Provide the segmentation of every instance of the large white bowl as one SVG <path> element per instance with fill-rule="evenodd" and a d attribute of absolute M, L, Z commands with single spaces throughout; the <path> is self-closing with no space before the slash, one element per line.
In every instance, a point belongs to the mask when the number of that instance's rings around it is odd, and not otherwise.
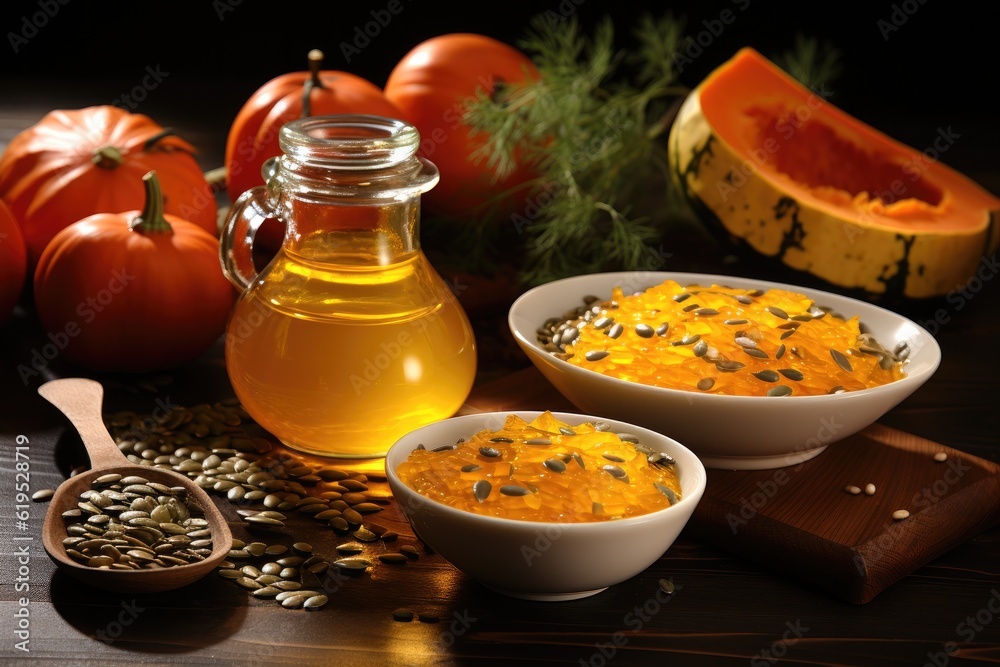
<path fill-rule="evenodd" d="M 764 469 L 794 465 L 813 458 L 832 443 L 845 438 L 870 425 L 926 382 L 939 367 L 941 352 L 932 335 L 911 320 L 873 304 L 822 291 L 780 283 L 709 274 L 653 272 L 622 272 L 585 275 L 552 282 L 527 291 L 511 305 L 507 322 L 518 344 L 544 376 L 582 412 L 633 422 L 675 438 L 692 449 L 709 468 Z M 888 350 L 905 340 L 911 348 L 905 378 L 885 385 L 862 390 L 822 396 L 759 397 L 719 395 L 649 386 L 607 376 L 569 363 L 550 354 L 537 342 L 536 332 L 544 322 L 580 305 L 585 294 L 609 299 L 613 287 L 622 285 L 626 294 L 645 289 L 669 279 L 684 285 L 721 285 L 752 289 L 782 288 L 799 292 L 847 317 L 856 315 Z"/>
<path fill-rule="evenodd" d="M 557 419 L 571 425 L 604 420 L 616 431 L 635 434 L 642 443 L 672 456 L 676 461 L 681 487 L 681 499 L 674 505 L 648 514 L 616 520 L 581 523 L 538 522 L 490 517 L 456 509 L 417 493 L 400 480 L 395 470 L 420 443 L 429 449 L 454 443 L 485 429 L 501 429 L 508 414 L 516 414 L 530 422 L 541 412 L 519 411 L 510 413 L 484 413 L 451 418 L 415 430 L 397 441 L 390 449 L 385 460 L 387 479 L 396 501 L 418 536 L 428 545 L 456 567 L 493 590 L 517 598 L 546 601 L 570 600 L 592 595 L 642 572 L 663 555 L 689 520 L 706 487 L 706 470 L 697 457 L 688 449 L 672 439 L 633 424 L 592 416 L 553 412 Z"/>

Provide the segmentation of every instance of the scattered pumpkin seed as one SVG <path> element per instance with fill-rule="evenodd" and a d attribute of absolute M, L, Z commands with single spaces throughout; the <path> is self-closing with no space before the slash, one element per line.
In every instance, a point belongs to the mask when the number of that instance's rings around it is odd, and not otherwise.
<path fill-rule="evenodd" d="M 892 518 L 897 521 L 905 519 L 909 517 L 910 513 L 905 509 L 901 509 L 893 512 L 892 514 Z"/>
<path fill-rule="evenodd" d="M 865 493 L 870 496 L 874 495 L 876 491 L 876 486 L 872 483 L 868 483 L 864 489 Z"/>
<path fill-rule="evenodd" d="M 412 610 L 404 608 L 399 608 L 392 612 L 393 619 L 399 622 L 411 622 L 415 618 L 415 614 Z"/>
<path fill-rule="evenodd" d="M 943 451 L 940 451 L 935 453 L 933 457 L 934 461 L 941 462 L 946 461 L 948 457 L 947 453 Z"/>
<path fill-rule="evenodd" d="M 849 485 L 845 487 L 845 491 L 850 494 L 854 495 L 858 495 L 862 492 L 861 488 L 855 485 Z"/>

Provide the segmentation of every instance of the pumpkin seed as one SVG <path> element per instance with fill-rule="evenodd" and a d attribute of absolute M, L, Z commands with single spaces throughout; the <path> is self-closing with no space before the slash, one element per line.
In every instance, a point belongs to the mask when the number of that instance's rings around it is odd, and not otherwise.
<path fill-rule="evenodd" d="M 715 362 L 715 364 L 717 369 L 722 372 L 734 372 L 744 367 L 746 365 L 741 362 L 733 360 L 721 359 Z"/>
<path fill-rule="evenodd" d="M 853 368 L 847 356 L 842 353 L 838 350 L 831 348 L 830 352 L 832 357 L 839 366 L 844 370 L 848 372 L 853 372 Z"/>
<path fill-rule="evenodd" d="M 769 306 L 764 310 L 766 310 L 776 317 L 784 320 L 788 320 L 789 316 L 786 311 L 778 307 L 774 306 Z"/>
<path fill-rule="evenodd" d="M 565 472 L 566 466 L 564 462 L 559 459 L 555 458 L 551 458 L 544 461 L 543 464 L 545 467 L 554 472 L 561 473 Z"/>
<path fill-rule="evenodd" d="M 715 383 L 715 379 L 710 377 L 706 377 L 698 381 L 697 386 L 698 390 L 706 391 L 712 388 Z"/>
<path fill-rule="evenodd" d="M 654 481 L 655 488 L 665 495 L 672 506 L 678 502 L 678 499 L 674 491 L 667 486 Z"/>
<path fill-rule="evenodd" d="M 800 371 L 796 369 L 787 368 L 778 369 L 778 372 L 785 377 L 794 381 L 800 381 L 804 379 L 804 374 Z"/>
<path fill-rule="evenodd" d="M 394 553 L 393 552 L 380 554 L 378 557 L 381 562 L 389 564 L 405 564 L 409 559 L 401 553 Z"/>
<path fill-rule="evenodd" d="M 628 484 L 629 482 L 629 478 L 625 470 L 618 466 L 609 464 L 601 467 L 601 470 L 608 472 L 611 476 Z"/>
<path fill-rule="evenodd" d="M 478 471 L 482 469 L 480 465 L 474 464 L 468 464 L 461 467 L 461 472 L 466 473 L 474 472 Z"/>
<path fill-rule="evenodd" d="M 947 453 L 943 451 L 939 451 L 934 454 L 933 460 L 937 462 L 942 462 L 946 461 L 948 457 Z"/>
<path fill-rule="evenodd" d="M 585 358 L 589 361 L 598 361 L 608 356 L 610 352 L 603 350 L 591 350 L 585 353 Z"/>
<path fill-rule="evenodd" d="M 308 597 L 303 603 L 303 608 L 311 611 L 319 609 L 328 603 L 328 596 L 321 594 Z"/>
<path fill-rule="evenodd" d="M 752 373 L 755 377 L 762 381 L 767 382 L 776 382 L 780 379 L 779 373 L 769 369 L 764 369 Z"/>
<path fill-rule="evenodd" d="M 909 517 L 910 513 L 905 509 L 901 509 L 893 512 L 892 514 L 892 518 L 897 521 L 905 519 Z"/>
<path fill-rule="evenodd" d="M 501 452 L 497 448 L 485 446 L 481 446 L 478 451 L 483 456 L 489 458 L 497 458 L 501 456 Z"/>
<path fill-rule="evenodd" d="M 616 339 L 620 337 L 624 330 L 623 324 L 619 323 L 615 323 L 605 331 L 605 335 L 613 339 Z"/>
<path fill-rule="evenodd" d="M 393 610 L 392 615 L 393 619 L 400 622 L 410 622 L 415 618 L 415 613 L 411 610 L 403 608 Z"/>
<path fill-rule="evenodd" d="M 501 494 L 509 496 L 524 496 L 529 495 L 532 491 L 522 486 L 510 484 L 501 486 L 500 491 Z"/>
<path fill-rule="evenodd" d="M 479 503 L 484 502 L 491 492 L 492 486 L 490 482 L 486 480 L 479 480 L 473 484 L 473 495 Z"/>
<path fill-rule="evenodd" d="M 640 323 L 635 325 L 634 329 L 635 333 L 641 337 L 646 338 L 650 338 L 654 335 L 655 331 L 650 325 L 644 323 Z"/>
<path fill-rule="evenodd" d="M 736 318 L 732 318 L 722 321 L 726 325 L 743 325 L 748 323 L 748 319 Z"/>

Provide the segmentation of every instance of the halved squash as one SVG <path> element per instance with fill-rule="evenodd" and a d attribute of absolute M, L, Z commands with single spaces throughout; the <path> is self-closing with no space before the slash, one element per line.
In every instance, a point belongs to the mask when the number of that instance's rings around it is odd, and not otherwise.
<path fill-rule="evenodd" d="M 918 151 L 891 138 L 832 105 L 823 96 L 804 87 L 755 50 L 746 47 L 712 73 L 686 98 L 668 137 L 672 177 L 696 210 L 721 225 L 726 235 L 760 253 L 836 286 L 873 295 L 914 298 L 937 297 L 965 285 L 1000 242 L 1000 199 L 938 159 L 956 137 L 945 127 L 928 140 L 928 150 Z"/>

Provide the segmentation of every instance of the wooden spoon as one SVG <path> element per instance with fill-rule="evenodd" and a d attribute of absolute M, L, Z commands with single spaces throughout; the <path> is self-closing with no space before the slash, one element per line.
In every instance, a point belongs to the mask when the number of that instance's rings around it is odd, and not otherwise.
<path fill-rule="evenodd" d="M 61 569 L 79 580 L 96 587 L 117 592 L 144 593 L 172 590 L 194 582 L 213 570 L 228 554 L 231 548 L 232 535 L 227 522 L 208 494 L 186 476 L 160 468 L 132 464 L 123 455 L 105 427 L 102 416 L 103 388 L 99 382 L 83 378 L 65 378 L 47 382 L 38 389 L 39 394 L 62 411 L 78 431 L 89 454 L 91 469 L 68 479 L 60 485 L 50 501 L 43 528 L 43 545 L 49 556 Z M 126 570 L 95 568 L 75 561 L 66 554 L 62 541 L 67 537 L 66 522 L 61 513 L 77 507 L 80 494 L 91 488 L 92 479 L 111 473 L 139 476 L 169 486 L 182 486 L 187 490 L 188 498 L 201 508 L 209 525 L 213 547 L 211 555 L 204 559 L 190 564 L 148 569 Z"/>

